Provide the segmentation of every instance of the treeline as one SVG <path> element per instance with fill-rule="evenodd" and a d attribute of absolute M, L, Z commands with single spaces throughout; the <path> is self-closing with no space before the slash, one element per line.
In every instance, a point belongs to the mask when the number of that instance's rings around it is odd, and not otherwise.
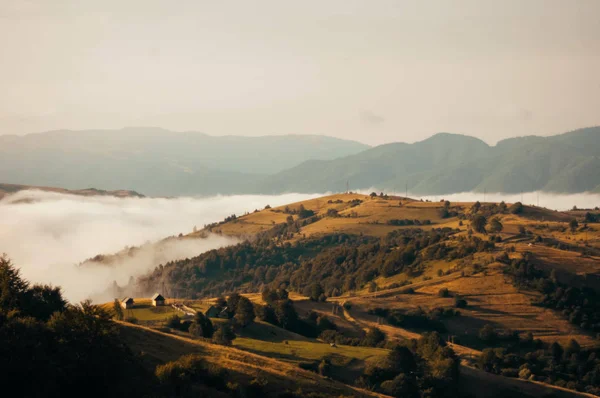
<path fill-rule="evenodd" d="M 302 239 L 295 242 L 278 243 L 269 235 L 264 235 L 254 242 L 244 242 L 237 245 L 209 251 L 193 258 L 171 262 L 158 266 L 150 275 L 138 279 L 138 285 L 145 291 L 153 291 L 164 282 L 174 296 L 191 298 L 212 297 L 231 292 L 260 292 L 265 286 L 303 292 L 308 287 L 318 283 L 322 288 L 324 297 L 334 297 L 353 290 L 360 289 L 379 276 L 387 277 L 402 272 L 417 273 L 423 271 L 423 262 L 427 260 L 442 259 L 452 260 L 466 257 L 476 252 L 493 250 L 495 246 L 493 242 L 472 237 L 456 236 L 452 243 L 448 242 L 457 230 L 447 228 L 425 231 L 418 228 L 395 230 L 382 239 L 370 237 L 341 234 L 333 234 L 315 238 Z M 282 224 L 280 234 L 289 233 L 287 224 Z"/>
<path fill-rule="evenodd" d="M 403 344 L 396 344 L 384 359 L 375 363 L 369 363 L 357 383 L 359 386 L 396 397 L 408 398 L 427 397 L 455 397 L 460 396 L 458 389 L 459 377 L 459 360 L 451 348 L 446 346 L 438 333 L 434 332 L 424 334 L 420 340 L 411 340 Z"/>
<path fill-rule="evenodd" d="M 443 322 L 444 319 L 460 316 L 460 312 L 452 308 L 445 308 L 439 307 L 426 310 L 420 307 L 413 309 L 403 310 L 399 309 L 375 308 L 368 311 L 369 314 L 378 316 L 383 318 L 391 325 L 409 329 L 416 329 L 440 332 L 446 332 L 446 328 Z"/>
<path fill-rule="evenodd" d="M 594 288 L 569 286 L 558 281 L 553 270 L 549 276 L 532 264 L 532 253 L 525 253 L 522 258 L 509 260 L 507 255 L 502 256 L 501 260 L 508 263 L 504 269 L 505 273 L 511 275 L 516 285 L 531 288 L 543 294 L 542 298 L 538 304 L 557 311 L 574 324 L 585 330 L 600 333 L 600 296 Z"/>
<path fill-rule="evenodd" d="M 564 347 L 556 342 L 546 347 L 540 347 L 541 342 L 532 340 L 530 335 L 529 339 L 522 340 L 518 348 L 490 348 L 484 349 L 478 361 L 481 368 L 486 371 L 508 377 L 517 377 L 522 379 L 539 381 L 600 396 L 600 349 L 582 349 L 576 341 L 572 340 Z"/>
<path fill-rule="evenodd" d="M 25 397 L 85 395 L 92 397 L 119 396 L 156 396 L 153 392 L 153 375 L 142 366 L 140 360 L 120 341 L 117 326 L 111 319 L 112 314 L 85 301 L 79 305 L 71 305 L 63 298 L 60 288 L 42 285 L 31 285 L 21 277 L 19 272 L 6 257 L 0 257 L 0 359 L 0 379 L 6 388 L 10 387 L 12 394 Z"/>

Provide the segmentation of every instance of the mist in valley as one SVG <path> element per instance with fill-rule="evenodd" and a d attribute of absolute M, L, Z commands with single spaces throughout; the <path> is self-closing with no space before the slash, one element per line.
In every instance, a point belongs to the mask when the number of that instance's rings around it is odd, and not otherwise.
<path fill-rule="evenodd" d="M 593 209 L 600 206 L 600 194 L 592 193 L 561 194 L 557 193 L 541 192 L 527 192 L 514 194 L 500 193 L 466 192 L 449 194 L 433 195 L 421 195 L 413 194 L 409 191 L 407 196 L 411 198 L 435 201 L 447 200 L 451 202 L 501 202 L 510 203 L 521 202 L 525 205 L 540 206 L 548 209 L 561 211 L 570 210 L 575 206 L 579 209 Z M 404 196 L 406 192 L 383 192 L 391 195 Z M 381 190 L 373 189 L 360 191 L 366 193 L 375 192 L 379 193 Z"/>
<path fill-rule="evenodd" d="M 203 225 L 222 220 L 233 213 L 239 215 L 269 206 L 277 206 L 317 197 L 323 194 L 242 195 L 205 197 L 155 198 L 119 198 L 103 196 L 87 197 L 31 190 L 9 195 L 0 201 L 0 253 L 5 252 L 21 270 L 24 277 L 35 283 L 45 283 L 62 286 L 67 298 L 73 302 L 92 297 L 96 300 L 111 300 L 106 295 L 107 289 L 115 280 L 120 287 L 126 285 L 131 277 L 137 277 L 166 262 L 195 256 L 205 251 L 237 243 L 236 239 L 211 234 L 203 239 L 162 239 L 192 232 L 193 228 L 201 229 Z M 555 194 L 531 192 L 522 194 L 524 204 L 537 204 L 554 210 L 567 210 L 575 206 L 579 208 L 593 208 L 600 205 L 600 194 Z M 484 201 L 484 193 L 469 192 L 449 195 L 411 196 L 417 199 L 436 201 L 444 199 L 453 202 Z M 486 193 L 485 201 L 514 203 L 521 200 L 521 194 Z M 98 255 L 110 255 L 117 253 L 121 255 L 105 258 L 104 263 L 85 261 Z M 366 195 L 373 190 L 365 190 Z"/>
<path fill-rule="evenodd" d="M 237 240 L 211 234 L 204 239 L 169 239 L 157 245 L 151 244 L 170 236 L 191 233 L 194 227 L 200 229 L 206 224 L 222 220 L 227 216 L 264 208 L 267 204 L 275 206 L 307 199 L 319 195 L 291 194 L 273 196 L 251 195 L 203 197 L 199 198 L 185 197 L 169 199 L 163 198 L 119 198 L 104 196 L 87 197 L 32 190 L 15 193 L 0 200 L 0 253 L 6 253 L 21 270 L 23 276 L 33 283 L 44 283 L 61 286 L 67 298 L 74 303 L 92 296 L 97 299 L 115 280 L 120 285 L 125 285 L 131 276 L 136 277 L 167 261 L 195 256 L 208 250 L 236 243 Z M 89 263 L 79 266 L 82 261 L 100 255 L 110 255 L 133 246 L 141 246 L 132 256 L 121 256 L 109 266 Z"/>

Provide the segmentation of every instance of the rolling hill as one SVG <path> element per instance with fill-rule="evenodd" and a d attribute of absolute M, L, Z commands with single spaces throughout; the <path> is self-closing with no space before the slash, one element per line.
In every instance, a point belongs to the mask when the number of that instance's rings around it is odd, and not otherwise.
<path fill-rule="evenodd" d="M 550 137 L 524 137 L 507 139 L 492 147 L 478 139 L 462 135 L 443 133 L 413 144 L 388 144 L 369 149 L 360 153 L 333 160 L 309 161 L 265 179 L 258 186 L 257 192 L 309 192 L 344 191 L 347 180 L 352 190 L 375 188 L 391 192 L 404 192 L 406 185 L 412 194 L 443 194 L 470 191 L 480 191 L 514 193 L 540 190 L 552 192 L 581 192 L 594 190 L 600 183 L 600 128 L 594 127 Z"/>
<path fill-rule="evenodd" d="M 0 181 L 75 189 L 90 186 L 111 190 L 127 188 L 155 196 L 199 195 L 245 193 L 260 194 L 334 192 L 344 192 L 348 183 L 351 190 L 364 190 L 372 188 L 389 192 L 403 192 L 407 188 L 411 194 L 445 194 L 469 191 L 482 191 L 511 193 L 541 191 L 568 193 L 600 190 L 600 126 L 548 137 L 529 136 L 508 139 L 491 146 L 476 138 L 457 134 L 440 133 L 417 143 L 390 143 L 371 148 L 360 143 L 323 136 L 290 135 L 284 136 L 242 137 L 230 136 L 216 137 L 194 132 L 173 132 L 156 128 L 127 128 L 119 130 L 56 131 L 22 136 L 0 136 Z"/>
<path fill-rule="evenodd" d="M 369 147 L 360 143 L 323 136 L 298 135 L 251 137 L 222 136 L 216 137 L 196 132 L 174 132 L 162 129 L 141 127 L 116 130 L 54 131 L 22 136 L 0 135 L 0 181 L 12 183 L 62 187 L 70 189 L 92 186 L 108 190 L 134 189 L 147 195 L 160 196 L 229 193 L 251 192 L 254 183 L 268 174 L 278 172 L 310 159 L 330 159 L 360 152 Z"/>
<path fill-rule="evenodd" d="M 331 195 L 254 212 L 215 223 L 179 239 L 202 239 L 213 233 L 240 238 L 240 243 L 155 267 L 153 271 L 121 287 L 120 296 L 147 297 L 161 289 L 168 294 L 170 303 L 181 303 L 199 312 L 219 303 L 219 296 L 239 293 L 253 303 L 257 318 L 252 324 L 236 327 L 233 347 L 289 364 L 312 367 L 329 360 L 329 377 L 346 384 L 364 386 L 374 366 L 380 366 L 395 343 L 415 347 L 436 332 L 460 365 L 459 389 L 474 396 L 591 396 L 600 392 L 600 386 L 592 376 L 600 369 L 600 347 L 595 334 L 600 330 L 600 226 L 600 213 L 596 210 L 555 211 L 539 207 L 505 203 L 430 202 L 395 196 L 348 193 Z M 300 320 L 330 327 L 319 334 L 305 328 L 280 323 L 281 309 L 272 295 L 263 293 L 284 288 Z M 152 308 L 145 299 L 136 299 L 137 307 L 129 312 L 139 323 L 162 330 L 175 308 Z M 161 354 L 142 336 L 127 340 L 128 344 L 151 357 Z M 385 342 L 371 346 L 362 339 L 375 327 L 385 334 Z M 162 333 L 151 335 L 165 351 L 172 338 Z M 394 391 L 381 380 L 370 386 L 378 392 Z M 477 219 L 483 217 L 487 222 L 484 229 L 477 227 Z M 215 325 L 225 325 L 227 319 L 213 318 Z M 137 332 L 150 336 L 150 330 L 138 327 Z M 179 329 L 171 332 L 183 337 L 190 335 Z"/>

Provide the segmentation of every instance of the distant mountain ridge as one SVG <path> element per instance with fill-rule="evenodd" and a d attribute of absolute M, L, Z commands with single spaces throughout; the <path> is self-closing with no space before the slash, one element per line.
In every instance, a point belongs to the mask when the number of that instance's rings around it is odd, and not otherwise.
<path fill-rule="evenodd" d="M 501 141 L 493 147 L 476 138 L 457 134 L 441 133 L 414 144 L 386 144 L 366 150 L 360 153 L 328 161 L 309 161 L 270 177 L 262 182 L 257 191 L 272 193 L 288 191 L 311 192 L 344 191 L 348 181 L 351 190 L 374 188 L 383 190 L 401 192 L 408 186 L 409 192 L 417 194 L 440 194 L 470 191 L 480 191 L 514 193 L 539 190 L 568 193 L 598 190 L 600 186 L 600 126 L 577 130 L 556 136 L 544 137 L 533 136 L 512 138 Z"/>
<path fill-rule="evenodd" d="M 118 130 L 89 130 L 79 131 L 61 130 L 20 136 L 8 135 L 0 136 L 0 181 L 18 184 L 53 186 L 75 189 L 87 186 L 94 186 L 109 190 L 124 189 L 134 189 L 147 195 L 160 196 L 229 193 L 249 191 L 252 185 L 268 174 L 278 172 L 310 159 L 332 159 L 359 152 L 370 147 L 357 142 L 322 136 L 300 135 L 249 137 L 227 136 L 218 137 L 196 132 L 174 132 L 158 128 L 146 127 L 131 127 Z"/>
<path fill-rule="evenodd" d="M 346 190 L 347 182 L 351 190 L 369 189 L 402 192 L 407 188 L 411 194 L 445 194 L 469 191 L 480 191 L 514 193 L 538 190 L 567 193 L 600 191 L 600 127 L 590 127 L 548 137 L 529 136 L 506 139 L 491 146 L 477 138 L 458 134 L 440 133 L 416 143 L 393 143 L 372 147 L 357 142 L 322 136 L 298 135 L 250 137 L 225 136 L 217 137 L 195 132 L 174 132 L 157 128 L 128 128 L 117 130 L 55 131 L 24 136 L 0 136 L 0 180 L 13 183 L 63 187 L 73 189 L 83 186 L 93 186 L 108 190 L 129 189 L 155 196 L 198 195 L 244 193 L 260 194 L 338 192 Z"/>

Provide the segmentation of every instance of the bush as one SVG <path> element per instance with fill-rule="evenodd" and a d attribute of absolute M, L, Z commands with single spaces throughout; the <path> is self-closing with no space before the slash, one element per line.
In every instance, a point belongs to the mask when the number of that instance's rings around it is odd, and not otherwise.
<path fill-rule="evenodd" d="M 441 288 L 438 293 L 438 296 L 441 297 L 446 298 L 450 296 L 449 290 L 446 288 Z"/>
<path fill-rule="evenodd" d="M 466 308 L 467 306 L 467 301 L 464 299 L 457 296 L 455 298 L 455 304 L 454 304 L 456 308 Z"/>
<path fill-rule="evenodd" d="M 181 325 L 181 318 L 176 314 L 175 314 L 166 319 L 166 326 L 173 329 L 180 329 Z"/>
<path fill-rule="evenodd" d="M 483 341 L 489 343 L 495 342 L 498 336 L 495 330 L 490 324 L 486 324 L 479 332 L 479 338 Z"/>
<path fill-rule="evenodd" d="M 515 214 L 521 214 L 523 211 L 523 206 L 521 202 L 516 202 L 508 209 L 510 213 Z"/>
<path fill-rule="evenodd" d="M 231 326 L 228 324 L 222 324 L 214 333 L 212 339 L 213 343 L 221 345 L 230 346 L 232 342 L 236 337 Z"/>

